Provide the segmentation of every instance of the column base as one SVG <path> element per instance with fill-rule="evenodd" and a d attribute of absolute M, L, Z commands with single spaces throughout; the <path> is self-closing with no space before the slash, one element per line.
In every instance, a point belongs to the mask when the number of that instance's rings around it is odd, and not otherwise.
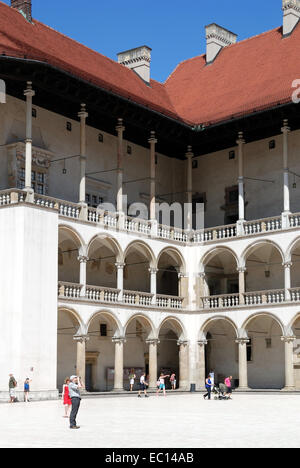
<path fill-rule="evenodd" d="M 291 214 L 291 212 L 289 211 L 285 211 L 287 212 L 283 212 L 281 216 L 282 220 L 282 229 L 286 229 L 290 227 L 290 224 L 289 217 Z"/>
<path fill-rule="evenodd" d="M 296 391 L 296 387 L 292 386 L 294 387 L 289 387 L 288 386 L 284 387 L 281 391 L 282 392 L 294 392 Z"/>
<path fill-rule="evenodd" d="M 28 203 L 34 203 L 34 190 L 31 188 L 25 188 L 24 190 L 27 194 L 26 193 L 26 197 L 25 201 Z"/>

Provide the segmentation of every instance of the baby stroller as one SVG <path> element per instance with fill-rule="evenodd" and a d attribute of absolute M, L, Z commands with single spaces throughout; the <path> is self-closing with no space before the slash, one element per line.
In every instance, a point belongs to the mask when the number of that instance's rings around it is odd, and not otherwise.
<path fill-rule="evenodd" d="M 214 386 L 213 392 L 215 396 L 214 395 L 214 400 L 229 400 L 229 397 L 226 396 L 227 390 L 227 388 L 225 384 L 220 383 L 219 386 Z"/>

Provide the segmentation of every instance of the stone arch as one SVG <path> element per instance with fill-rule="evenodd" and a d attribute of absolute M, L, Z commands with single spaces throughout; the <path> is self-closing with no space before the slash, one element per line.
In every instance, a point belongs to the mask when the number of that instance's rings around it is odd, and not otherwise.
<path fill-rule="evenodd" d="M 116 261 L 119 262 L 123 262 L 124 258 L 123 252 L 121 247 L 119 243 L 114 237 L 110 235 L 105 233 L 106 234 L 98 234 L 92 237 L 92 238 L 89 242 L 87 248 L 87 254 L 89 257 L 89 253 L 92 246 L 96 241 L 100 241 L 102 240 L 108 244 L 110 245 L 116 256 Z"/>
<path fill-rule="evenodd" d="M 85 247 L 85 243 L 82 237 L 78 232 L 77 230 L 72 227 L 63 224 L 59 224 L 58 228 L 58 232 L 62 231 L 66 231 L 78 246 L 78 250 Z"/>
<path fill-rule="evenodd" d="M 179 272 L 182 273 L 186 273 L 187 269 L 186 264 L 184 257 L 181 252 L 177 249 L 171 246 L 170 247 L 166 247 L 159 252 L 157 259 L 157 265 L 158 265 L 162 255 L 167 254 L 176 262 L 177 260 L 180 265 L 179 268 Z"/>
<path fill-rule="evenodd" d="M 125 265 L 124 270 L 124 290 L 137 291 L 149 293 L 151 289 L 150 284 L 150 269 L 157 269 L 157 261 L 151 247 L 141 240 L 135 240 L 128 245 L 124 253 L 124 261 Z"/>
<path fill-rule="evenodd" d="M 275 242 L 271 240 L 267 239 L 261 239 L 254 242 L 245 248 L 240 258 L 241 260 L 241 267 L 245 267 L 246 261 L 246 260 L 255 250 L 261 246 L 266 245 L 270 245 L 274 247 L 280 254 L 282 259 L 283 264 L 285 259 L 284 253 L 279 245 Z"/>
<path fill-rule="evenodd" d="M 138 240 L 133 240 L 126 248 L 124 254 L 124 262 L 129 252 L 132 248 L 134 248 L 141 253 L 145 255 L 149 262 L 151 268 L 156 268 L 157 266 L 157 261 L 154 253 L 151 247 L 146 243 L 142 241 Z"/>
<path fill-rule="evenodd" d="M 164 318 L 158 327 L 157 336 L 158 338 L 161 331 L 161 330 L 166 323 L 170 322 L 171 329 L 177 334 L 178 338 L 178 340 L 186 341 L 187 339 L 187 332 L 185 327 L 181 320 L 178 318 L 173 316 L 169 316 L 165 318 Z"/>
<path fill-rule="evenodd" d="M 156 336 L 156 328 L 153 322 L 150 317 L 145 314 L 141 312 L 136 313 L 130 317 L 128 319 L 124 327 L 124 333 L 125 337 L 128 329 L 132 321 L 140 319 L 140 322 L 141 320 L 143 326 L 150 331 L 148 336 L 146 337 L 149 338 L 155 338 Z"/>
<path fill-rule="evenodd" d="M 261 317 L 265 317 L 272 318 L 279 326 L 281 330 L 282 334 L 283 337 L 285 333 L 285 328 L 282 322 L 279 317 L 278 318 L 275 314 L 268 312 L 264 311 L 262 312 L 254 313 L 249 316 L 248 317 L 244 322 L 241 328 L 242 333 L 243 332 L 247 332 L 247 328 L 251 321 Z"/>
<path fill-rule="evenodd" d="M 235 251 L 229 247 L 228 246 L 220 245 L 221 246 L 214 247 L 208 251 L 204 254 L 200 261 L 200 273 L 204 273 L 205 267 L 206 264 L 213 258 L 220 253 L 225 251 L 232 254 L 236 261 L 237 267 L 238 269 L 239 263 L 239 259 Z"/>
<path fill-rule="evenodd" d="M 114 336 L 119 337 L 123 336 L 123 328 L 121 323 L 118 318 L 112 311 L 108 310 L 99 310 L 95 312 L 89 317 L 87 324 L 86 322 L 86 329 L 88 334 L 91 325 L 93 321 L 94 320 L 98 317 L 102 317 L 106 318 L 109 322 L 110 324 L 114 324 L 116 326 L 116 330 L 115 331 Z"/>
<path fill-rule="evenodd" d="M 296 247 L 299 242 L 300 244 L 300 236 L 299 236 L 290 243 L 286 251 L 285 256 L 285 261 L 287 262 L 291 262 L 292 258 L 292 253 L 293 251 Z"/>
<path fill-rule="evenodd" d="M 159 294 L 171 296 L 186 296 L 187 292 L 184 287 L 185 276 L 184 275 L 186 271 L 186 264 L 184 259 L 182 255 L 176 248 L 170 247 L 166 247 L 159 253 L 157 261 L 157 293 Z"/>
<path fill-rule="evenodd" d="M 217 321 L 224 321 L 230 324 L 233 328 L 235 332 L 237 339 L 239 336 L 239 331 L 237 326 L 235 322 L 227 316 L 226 316 L 219 315 L 208 318 L 201 327 L 199 334 L 199 340 L 202 340 L 206 338 L 206 331 L 205 331 L 210 324 Z"/>
<path fill-rule="evenodd" d="M 80 280 L 80 267 L 78 259 L 79 255 L 86 255 L 86 247 L 80 234 L 74 229 L 65 225 L 59 225 L 58 234 L 58 277 L 59 281 L 79 284 Z"/>
<path fill-rule="evenodd" d="M 117 288 L 117 269 L 116 264 L 123 263 L 123 252 L 117 240 L 113 237 L 105 233 L 106 234 L 99 234 L 93 237 L 90 241 L 87 248 L 87 258 L 88 256 L 86 272 L 87 284 L 93 286 L 112 288 Z"/>

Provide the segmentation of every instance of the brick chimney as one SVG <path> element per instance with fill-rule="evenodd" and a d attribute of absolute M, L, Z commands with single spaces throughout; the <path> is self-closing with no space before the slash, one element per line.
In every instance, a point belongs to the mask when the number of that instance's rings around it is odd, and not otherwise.
<path fill-rule="evenodd" d="M 291 34 L 298 23 L 300 18 L 300 0 L 282 0 L 283 20 L 283 36 L 287 36 Z"/>
<path fill-rule="evenodd" d="M 118 62 L 133 70 L 135 72 L 148 84 L 150 83 L 150 73 L 151 53 L 152 49 L 147 46 L 142 46 L 137 48 L 126 51 L 118 54 Z"/>
<path fill-rule="evenodd" d="M 32 1 L 30 0 L 11 0 L 11 7 L 16 9 L 21 13 L 23 14 L 26 19 L 30 22 L 32 21 Z"/>
<path fill-rule="evenodd" d="M 207 47 L 206 58 L 207 64 L 212 63 L 223 48 L 237 42 L 237 35 L 226 29 L 214 23 L 206 26 L 206 35 Z"/>

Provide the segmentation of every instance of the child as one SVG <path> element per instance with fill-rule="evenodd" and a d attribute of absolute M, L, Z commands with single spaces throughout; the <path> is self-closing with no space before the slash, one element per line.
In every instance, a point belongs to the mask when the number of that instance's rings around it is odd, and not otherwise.
<path fill-rule="evenodd" d="M 170 379 L 172 390 L 176 390 L 177 381 L 176 380 L 176 375 L 177 374 L 173 373 L 170 378 Z"/>
<path fill-rule="evenodd" d="M 131 392 L 133 391 L 136 375 L 134 374 L 134 370 L 132 370 L 132 371 L 129 378 L 130 382 L 130 390 Z"/>
<path fill-rule="evenodd" d="M 166 392 L 165 379 L 166 378 L 170 377 L 170 375 L 165 375 L 162 373 L 161 372 L 159 379 L 159 387 L 157 391 L 157 395 L 159 394 L 162 389 L 165 397 L 166 396 Z"/>
<path fill-rule="evenodd" d="M 24 383 L 24 399 L 25 403 L 28 403 L 29 401 L 30 386 L 30 382 L 31 382 L 29 378 L 26 378 L 25 382 Z"/>

